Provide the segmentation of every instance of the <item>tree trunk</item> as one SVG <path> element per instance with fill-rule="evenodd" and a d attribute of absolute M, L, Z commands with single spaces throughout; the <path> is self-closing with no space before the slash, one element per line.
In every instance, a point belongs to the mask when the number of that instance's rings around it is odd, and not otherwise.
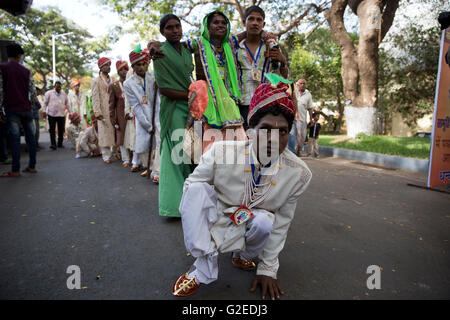
<path fill-rule="evenodd" d="M 383 0 L 368 0 L 360 1 L 355 9 L 360 22 L 360 31 L 359 44 L 355 47 L 344 26 L 343 16 L 349 0 L 333 0 L 331 8 L 325 14 L 334 39 L 339 45 L 342 58 L 342 75 L 344 98 L 346 104 L 344 112 L 347 124 L 347 136 L 354 137 L 360 133 L 371 135 L 376 133 L 377 108 L 378 96 L 378 46 L 392 24 L 395 12 L 398 7 L 398 0 L 387 1 Z M 385 8 L 386 20 L 381 20 L 380 13 Z"/>

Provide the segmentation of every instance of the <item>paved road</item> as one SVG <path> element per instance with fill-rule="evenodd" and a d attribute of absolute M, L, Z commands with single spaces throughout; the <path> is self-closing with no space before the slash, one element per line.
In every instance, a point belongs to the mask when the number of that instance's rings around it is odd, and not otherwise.
<path fill-rule="evenodd" d="M 194 259 L 186 255 L 180 220 L 158 217 L 158 186 L 123 167 L 117 161 L 107 166 L 99 159 L 74 159 L 72 150 L 68 148 L 55 151 L 48 149 L 48 133 L 42 133 L 42 143 L 46 148 L 38 153 L 37 175 L 23 174 L 20 179 L 0 179 L 0 299 L 174 299 L 171 295 L 171 287 L 176 278 L 190 266 Z M 309 189 L 301 197 L 285 247 L 280 257 L 279 283 L 286 293 L 282 299 L 450 299 L 450 261 L 449 257 L 450 225 L 450 195 L 408 186 L 407 183 L 425 183 L 425 174 L 373 168 L 334 158 L 305 159 L 314 174 Z M 207 286 L 203 286 L 192 299 L 259 299 L 259 294 L 249 292 L 253 274 L 232 268 L 228 255 L 222 254 L 219 259 L 219 280 Z M 366 288 L 367 268 L 371 265 L 381 266 L 381 290 L 370 290 Z M 66 288 L 67 268 L 71 265 L 78 265 L 81 270 L 81 290 L 70 290 Z M 26 154 L 22 155 L 22 165 L 26 165 Z"/>

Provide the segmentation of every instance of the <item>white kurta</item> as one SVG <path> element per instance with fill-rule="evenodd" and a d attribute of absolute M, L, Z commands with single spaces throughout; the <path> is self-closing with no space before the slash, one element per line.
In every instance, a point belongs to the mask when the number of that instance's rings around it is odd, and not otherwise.
<path fill-rule="evenodd" d="M 147 72 L 145 76 L 145 91 L 144 88 L 144 79 L 135 74 L 125 81 L 123 85 L 124 85 L 125 96 L 134 114 L 135 118 L 136 137 L 135 148 L 135 153 L 142 153 L 149 152 L 150 132 L 152 129 L 152 115 L 154 95 L 154 88 L 155 80 L 153 74 Z M 159 94 L 157 94 L 155 115 L 155 130 L 159 130 L 159 105 L 160 103 Z M 144 96 L 147 96 L 147 103 L 142 104 Z"/>
<path fill-rule="evenodd" d="M 104 79 L 100 76 L 92 80 L 91 86 L 92 90 L 92 102 L 94 114 L 96 117 L 103 116 L 103 120 L 98 120 L 98 129 L 99 147 L 111 147 L 115 145 L 115 130 L 110 120 L 109 105 L 109 100 L 108 85 Z M 110 84 L 115 80 L 110 77 Z"/>
<path fill-rule="evenodd" d="M 215 143 L 201 158 L 199 164 L 191 175 L 186 179 L 184 189 L 186 193 L 193 183 L 207 183 L 213 186 L 217 196 L 216 210 L 207 209 L 208 215 L 208 223 L 213 224 L 210 228 L 211 242 L 205 246 L 205 252 L 209 254 L 204 261 L 213 259 L 211 252 L 216 250 L 220 252 L 233 252 L 245 250 L 245 240 L 246 224 L 236 226 L 229 216 L 244 203 L 245 183 L 248 176 L 248 166 L 243 161 L 226 164 L 220 161 L 222 153 L 228 157 L 236 154 L 242 159 L 249 156 L 252 151 L 251 141 L 225 141 Z M 276 279 L 279 266 L 278 256 L 284 245 L 289 227 L 294 215 L 299 196 L 305 191 L 312 177 L 311 172 L 305 163 L 286 148 L 278 158 L 265 172 L 261 179 L 261 184 L 266 183 L 270 186 L 270 190 L 262 202 L 255 206 L 252 210 L 262 209 L 273 222 L 273 229 L 259 256 L 260 261 L 257 267 L 257 274 L 269 276 Z M 182 211 L 183 202 L 189 201 L 190 205 L 200 204 L 202 199 L 185 199 L 184 194 L 179 208 L 182 214 L 184 230 L 185 218 Z"/>

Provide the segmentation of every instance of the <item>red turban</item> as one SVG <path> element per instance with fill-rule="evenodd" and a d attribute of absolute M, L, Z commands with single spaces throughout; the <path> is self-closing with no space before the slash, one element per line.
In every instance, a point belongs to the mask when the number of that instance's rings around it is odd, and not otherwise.
<path fill-rule="evenodd" d="M 122 61 L 118 60 L 116 63 L 116 69 L 118 73 L 120 69 L 125 68 L 126 70 L 130 70 L 129 69 L 128 65 L 126 61 Z"/>
<path fill-rule="evenodd" d="M 289 85 L 285 83 L 281 82 L 276 86 L 270 84 L 262 83 L 258 86 L 253 96 L 249 107 L 249 111 L 247 119 L 249 124 L 250 124 L 252 118 L 260 111 L 276 105 L 279 106 L 281 112 L 286 115 L 295 115 L 295 108 L 293 104 L 292 99 L 290 95 L 287 91 L 289 89 Z"/>
<path fill-rule="evenodd" d="M 77 118 L 79 118 L 79 114 L 76 112 L 73 113 L 69 115 L 69 119 L 72 121 Z"/>
<path fill-rule="evenodd" d="M 145 49 L 138 52 L 134 51 L 130 52 L 129 56 L 130 62 L 132 66 L 136 63 L 140 61 L 144 60 L 145 63 L 149 63 L 150 59 L 150 57 L 149 53 L 147 49 Z"/>
<path fill-rule="evenodd" d="M 80 80 L 76 79 L 73 79 L 72 83 L 71 81 L 71 86 L 72 88 L 80 84 Z"/>
<path fill-rule="evenodd" d="M 111 61 L 110 59 L 106 57 L 103 57 L 99 59 L 98 62 L 98 67 L 101 68 L 108 63 L 112 62 Z"/>

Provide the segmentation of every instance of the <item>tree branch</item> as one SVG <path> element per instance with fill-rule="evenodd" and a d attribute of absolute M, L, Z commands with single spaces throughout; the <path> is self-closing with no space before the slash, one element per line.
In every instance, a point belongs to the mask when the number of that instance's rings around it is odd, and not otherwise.
<path fill-rule="evenodd" d="M 390 1 L 384 1 L 387 2 L 387 3 L 382 14 L 381 35 L 381 40 L 382 42 L 384 38 L 392 25 L 395 15 L 397 8 L 398 10 L 399 4 L 399 0 L 392 0 Z"/>
<path fill-rule="evenodd" d="M 306 17 L 307 17 L 312 9 L 316 9 L 315 10 L 317 14 L 326 11 L 327 6 L 332 2 L 330 1 L 326 1 L 319 5 L 318 5 L 311 3 L 307 8 L 301 15 L 294 19 L 284 28 L 278 31 L 272 33 L 278 37 L 286 33 L 292 29 L 296 26 Z"/>

